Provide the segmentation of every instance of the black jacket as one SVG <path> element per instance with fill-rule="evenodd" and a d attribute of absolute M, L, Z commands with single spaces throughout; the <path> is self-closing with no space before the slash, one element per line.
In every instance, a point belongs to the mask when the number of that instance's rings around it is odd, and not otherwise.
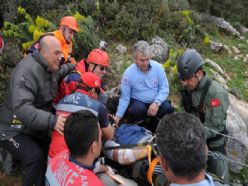
<path fill-rule="evenodd" d="M 62 65 L 58 71 L 53 73 L 49 72 L 47 63 L 45 60 L 37 50 L 20 61 L 13 71 L 10 78 L 9 86 L 5 100 L 3 104 L 0 108 L 0 139 L 5 139 L 16 135 L 22 133 L 33 135 L 39 135 L 53 129 L 55 125 L 56 121 L 56 116 L 51 113 L 52 105 L 52 100 L 56 94 L 57 91 L 58 81 L 74 69 L 74 65 L 70 64 Z"/>

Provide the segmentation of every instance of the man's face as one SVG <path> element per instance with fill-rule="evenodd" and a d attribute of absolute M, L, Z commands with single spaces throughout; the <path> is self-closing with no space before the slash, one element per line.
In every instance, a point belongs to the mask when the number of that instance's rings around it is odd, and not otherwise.
<path fill-rule="evenodd" d="M 60 63 L 62 56 L 61 46 L 59 42 L 52 42 L 49 47 L 42 52 L 42 56 L 44 57 L 48 64 L 49 68 L 50 71 L 53 72 L 58 70 L 59 68 Z"/>
<path fill-rule="evenodd" d="M 76 32 L 68 27 L 66 25 L 64 28 L 63 35 L 67 43 L 71 43 L 73 39 Z"/>
<path fill-rule="evenodd" d="M 181 82 L 182 86 L 189 90 L 194 90 L 197 86 L 199 82 L 199 81 L 196 74 L 191 77 L 187 79 L 181 80 Z"/>
<path fill-rule="evenodd" d="M 150 57 L 144 55 L 143 53 L 137 52 L 136 56 L 134 57 L 134 61 L 137 66 L 140 70 L 144 72 L 147 71 L 148 71 L 149 67 L 149 65 Z"/>
<path fill-rule="evenodd" d="M 93 72 L 94 73 L 101 79 L 103 78 L 103 77 L 107 72 L 107 67 L 100 65 L 96 65 Z"/>

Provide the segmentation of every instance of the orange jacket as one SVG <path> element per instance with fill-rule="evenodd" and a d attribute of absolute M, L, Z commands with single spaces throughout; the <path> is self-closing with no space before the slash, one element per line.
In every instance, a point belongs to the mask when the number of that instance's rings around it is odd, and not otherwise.
<path fill-rule="evenodd" d="M 61 31 L 59 30 L 57 30 L 53 32 L 54 36 L 60 41 L 61 45 L 62 52 L 64 56 L 66 62 L 68 58 L 69 57 L 70 47 L 72 47 L 72 43 L 68 44 L 67 44 L 66 40 L 65 40 L 63 35 Z"/>

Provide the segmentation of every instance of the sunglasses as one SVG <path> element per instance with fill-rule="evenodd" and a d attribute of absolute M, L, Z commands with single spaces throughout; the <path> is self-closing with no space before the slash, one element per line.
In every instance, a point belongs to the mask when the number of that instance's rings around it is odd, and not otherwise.
<path fill-rule="evenodd" d="M 107 71 L 107 67 L 101 66 L 100 69 L 101 71 L 105 71 L 103 70 Z"/>

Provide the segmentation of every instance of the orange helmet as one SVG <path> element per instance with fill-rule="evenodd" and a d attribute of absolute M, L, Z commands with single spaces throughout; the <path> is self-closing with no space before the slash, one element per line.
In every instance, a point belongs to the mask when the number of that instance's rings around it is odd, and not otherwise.
<path fill-rule="evenodd" d="M 78 83 L 82 83 L 83 86 L 90 88 L 96 88 L 100 89 L 101 85 L 101 81 L 99 77 L 95 74 L 91 72 L 86 72 L 82 74 L 81 77 L 81 82 Z"/>
<path fill-rule="evenodd" d="M 99 65 L 105 66 L 108 67 L 109 65 L 109 58 L 106 52 L 100 49 L 93 49 L 89 54 L 87 59 L 87 63 L 93 63 Z"/>
<path fill-rule="evenodd" d="M 66 16 L 64 17 L 60 20 L 60 24 L 58 25 L 63 26 L 67 26 L 71 29 L 76 31 L 77 33 L 79 30 L 76 18 L 72 16 Z"/>

